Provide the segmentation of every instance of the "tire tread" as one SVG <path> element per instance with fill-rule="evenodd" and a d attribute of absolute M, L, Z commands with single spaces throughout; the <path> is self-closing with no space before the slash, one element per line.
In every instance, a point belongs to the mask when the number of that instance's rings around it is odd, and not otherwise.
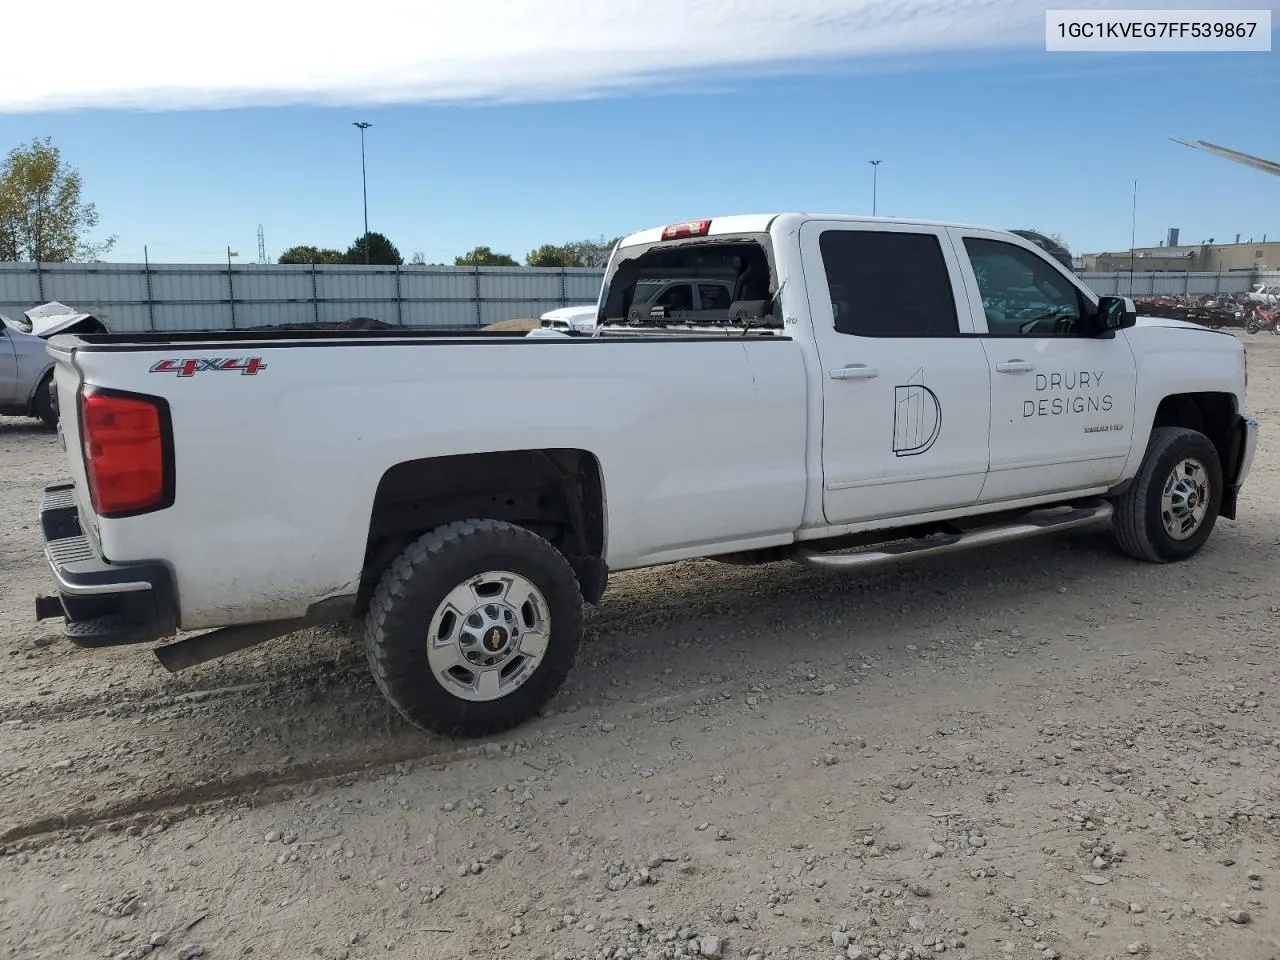
<path fill-rule="evenodd" d="M 1131 558 L 1150 563 L 1162 563 L 1170 561 L 1153 540 L 1148 529 L 1147 506 L 1150 500 L 1152 484 L 1164 482 L 1164 477 L 1158 475 L 1155 466 L 1170 449 L 1189 440 L 1203 441 L 1213 449 L 1210 441 L 1200 432 L 1183 427 L 1165 426 L 1153 430 L 1138 474 L 1125 492 L 1116 498 L 1112 524 L 1113 536 L 1121 550 Z M 1216 518 L 1208 516 L 1204 523 L 1211 526 Z M 1220 498 L 1221 489 L 1215 489 L 1214 496 Z M 1220 488 L 1221 484 L 1216 482 L 1215 487 Z"/>
<path fill-rule="evenodd" d="M 535 533 L 508 522 L 483 519 L 468 519 L 452 522 L 423 534 L 398 555 L 383 575 L 370 600 L 365 627 L 365 651 L 370 670 L 380 691 L 402 716 L 420 728 L 451 736 L 476 736 L 500 732 L 524 722 L 558 691 L 576 658 L 582 630 L 582 600 L 579 584 L 570 565 L 553 545 Z M 435 687 L 428 693 L 422 689 L 423 654 L 417 654 L 401 635 L 426 630 L 426 624 L 414 623 L 404 605 L 411 600 L 414 583 L 450 554 L 465 549 L 470 542 L 489 549 L 507 548 L 523 556 L 536 555 L 538 563 L 547 565 L 553 588 L 568 591 L 569 623 L 561 610 L 557 614 L 552 643 L 558 655 L 547 655 L 525 686 L 502 700 L 474 704 L 451 696 L 428 672 L 427 682 Z"/>

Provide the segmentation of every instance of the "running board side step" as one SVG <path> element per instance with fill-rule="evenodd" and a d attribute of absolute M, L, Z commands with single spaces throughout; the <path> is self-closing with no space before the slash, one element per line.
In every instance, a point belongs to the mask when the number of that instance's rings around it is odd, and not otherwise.
<path fill-rule="evenodd" d="M 1114 506 L 1108 501 L 1076 508 L 1064 513 L 1039 517 L 1024 517 L 1015 523 L 958 533 L 939 533 L 912 541 L 846 553 L 826 552 L 809 547 L 802 547 L 793 554 L 793 559 L 807 566 L 825 570 L 844 570 L 885 565 L 915 558 L 945 554 L 980 547 L 1028 539 L 1062 531 L 1102 525 L 1110 521 Z"/>

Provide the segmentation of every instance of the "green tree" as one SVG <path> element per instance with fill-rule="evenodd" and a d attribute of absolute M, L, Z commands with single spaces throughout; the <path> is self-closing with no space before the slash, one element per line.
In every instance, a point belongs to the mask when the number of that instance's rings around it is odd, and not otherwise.
<path fill-rule="evenodd" d="M 519 266 L 515 259 L 507 254 L 493 252 L 489 246 L 478 246 L 462 256 L 455 257 L 455 266 Z"/>
<path fill-rule="evenodd" d="M 575 262 L 569 265 L 600 269 L 605 267 L 614 247 L 622 237 L 616 237 L 609 241 L 602 235 L 598 240 L 590 240 L 578 241 L 566 244 L 565 248 Z"/>
<path fill-rule="evenodd" d="M 403 258 L 393 243 L 383 234 L 371 231 L 368 236 L 369 257 L 368 262 L 372 265 L 403 265 Z M 365 264 L 365 236 L 361 235 L 347 250 L 343 261 L 350 264 Z"/>
<path fill-rule="evenodd" d="M 60 262 L 98 259 L 113 248 L 117 239 L 114 235 L 99 243 L 90 243 L 84 236 L 100 222 L 95 205 L 81 201 L 82 177 L 78 170 L 65 164 L 58 148 L 47 138 L 33 139 L 29 145 L 13 148 L 0 166 L 0 260 Z"/>
<path fill-rule="evenodd" d="M 338 250 L 330 248 L 320 248 L 310 245 L 297 245 L 286 250 L 278 257 L 278 264 L 338 264 L 346 262 L 343 253 Z"/>
<path fill-rule="evenodd" d="M 544 244 L 526 256 L 526 265 L 533 267 L 574 267 L 581 266 L 577 251 L 572 249 L 572 245 L 562 245 Z"/>

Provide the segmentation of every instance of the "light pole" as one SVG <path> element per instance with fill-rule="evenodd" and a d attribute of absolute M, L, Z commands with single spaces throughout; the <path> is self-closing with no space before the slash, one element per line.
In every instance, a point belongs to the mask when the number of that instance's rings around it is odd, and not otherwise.
<path fill-rule="evenodd" d="M 372 124 L 368 122 L 355 122 L 352 124 L 360 128 L 362 172 L 362 189 L 364 213 L 364 256 L 366 265 L 370 264 L 369 234 L 367 208 L 367 181 L 365 159 L 365 132 Z"/>
<path fill-rule="evenodd" d="M 877 183 L 878 165 L 883 161 L 879 160 L 870 160 L 869 162 L 873 168 L 873 207 L 872 212 L 873 218 L 876 214 L 876 205 Z"/>

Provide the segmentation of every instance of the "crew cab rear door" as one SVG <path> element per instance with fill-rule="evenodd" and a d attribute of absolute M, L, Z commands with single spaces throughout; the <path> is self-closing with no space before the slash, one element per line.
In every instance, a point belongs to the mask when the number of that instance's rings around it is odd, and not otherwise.
<path fill-rule="evenodd" d="M 822 466 L 824 515 L 834 525 L 962 507 L 976 502 L 988 465 L 989 373 L 981 344 L 973 335 L 973 319 L 949 236 L 942 227 L 869 221 L 808 220 L 800 226 L 800 245 L 823 386 Z"/>

